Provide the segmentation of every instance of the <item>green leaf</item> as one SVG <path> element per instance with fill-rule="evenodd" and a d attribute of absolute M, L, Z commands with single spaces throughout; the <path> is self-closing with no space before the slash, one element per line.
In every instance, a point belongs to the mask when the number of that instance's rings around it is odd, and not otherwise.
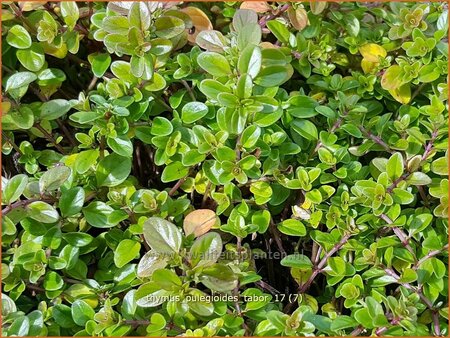
<path fill-rule="evenodd" d="M 277 39 L 283 43 L 287 44 L 289 42 L 290 34 L 290 33 L 285 24 L 277 20 L 271 20 L 267 22 L 267 26 Z"/>
<path fill-rule="evenodd" d="M 57 211 L 49 204 L 42 201 L 31 202 L 27 207 L 29 214 L 28 212 L 29 217 L 37 221 L 44 223 L 53 223 L 59 220 L 59 215 Z"/>
<path fill-rule="evenodd" d="M 218 53 L 214 52 L 203 52 L 197 57 L 197 61 L 200 67 L 212 75 L 218 77 L 227 76 L 232 73 L 230 66 L 226 58 L 222 55 Z"/>
<path fill-rule="evenodd" d="M 235 30 L 238 32 L 242 30 L 249 24 L 253 24 L 257 23 L 258 19 L 258 17 L 255 11 L 254 10 L 244 9 L 238 9 L 234 15 L 233 17 L 232 24 Z"/>
<path fill-rule="evenodd" d="M 142 31 L 146 30 L 150 27 L 151 21 L 151 15 L 150 11 L 148 7 L 145 3 L 141 2 L 136 2 L 131 4 L 130 10 L 128 14 L 128 18 L 130 25 L 135 27 Z"/>
<path fill-rule="evenodd" d="M 163 76 L 158 73 L 154 73 L 151 79 L 144 87 L 145 90 L 152 92 L 156 92 L 162 90 L 166 87 L 167 83 Z"/>
<path fill-rule="evenodd" d="M 64 217 L 72 216 L 80 212 L 83 206 L 85 197 L 85 193 L 83 187 L 74 187 L 62 192 L 58 205 L 62 215 Z"/>
<path fill-rule="evenodd" d="M 120 268 L 124 266 L 135 258 L 138 254 L 140 250 L 141 246 L 139 242 L 133 240 L 127 239 L 123 239 L 119 244 L 114 252 L 114 262 L 117 267 Z"/>
<path fill-rule="evenodd" d="M 18 200 L 23 193 L 28 183 L 28 176 L 23 174 L 19 174 L 11 178 L 4 187 L 2 198 L 3 203 L 10 204 Z"/>
<path fill-rule="evenodd" d="M 200 84 L 200 91 L 204 94 L 210 99 L 218 100 L 217 99 L 218 95 L 221 93 L 229 93 L 231 92 L 230 88 L 215 80 L 209 79 L 204 79 Z"/>
<path fill-rule="evenodd" d="M 163 254 L 171 254 L 176 253 L 180 250 L 182 241 L 181 233 L 175 225 L 161 218 L 157 217 L 151 217 L 144 223 L 143 230 L 144 238 L 149 245 L 155 252 Z"/>
<path fill-rule="evenodd" d="M 301 118 L 309 118 L 317 115 L 319 113 L 315 109 L 318 105 L 317 101 L 307 96 L 303 95 L 297 95 L 290 98 L 288 102 L 290 106 L 287 111 L 294 117 Z"/>
<path fill-rule="evenodd" d="M 72 246 L 79 247 L 87 246 L 88 245 L 92 242 L 94 238 L 90 235 L 85 233 L 78 232 L 75 232 L 71 233 L 67 233 L 63 234 L 63 238 L 66 242 Z M 79 187 L 74 187 L 77 188 Z"/>
<path fill-rule="evenodd" d="M 191 166 L 195 165 L 204 161 L 207 155 L 199 153 L 198 150 L 193 149 L 191 150 L 190 150 L 183 155 L 182 162 L 183 165 L 188 167 Z"/>
<path fill-rule="evenodd" d="M 17 58 L 22 65 L 28 70 L 33 72 L 37 72 L 44 66 L 45 62 L 45 58 L 44 49 L 41 45 L 37 43 L 33 43 L 30 48 L 17 50 L 16 54 Z"/>
<path fill-rule="evenodd" d="M 131 70 L 132 74 L 137 77 L 146 80 L 152 80 L 154 73 L 154 68 L 153 61 L 150 55 L 139 56 L 133 55 L 130 60 Z M 152 83 L 154 88 L 158 87 L 159 84 Z"/>
<path fill-rule="evenodd" d="M 152 276 L 152 281 L 158 285 L 158 286 L 167 291 L 178 291 L 180 288 L 182 284 L 181 279 L 173 271 L 166 269 L 159 269 L 154 272 Z"/>
<path fill-rule="evenodd" d="M 60 6 L 61 10 L 61 14 L 63 18 L 65 23 L 67 24 L 69 28 L 73 29 L 74 28 L 79 17 L 79 10 L 76 2 L 74 1 L 63 1 L 65 2 L 61 2 Z"/>
<path fill-rule="evenodd" d="M 189 253 L 189 257 L 191 261 L 193 266 L 205 266 L 214 264 L 219 258 L 222 252 L 222 241 L 220 235 L 214 232 L 211 232 L 198 237 L 195 241 L 191 248 Z"/>
<path fill-rule="evenodd" d="M 261 205 L 265 203 L 271 199 L 272 195 L 272 190 L 270 184 L 267 182 L 262 181 L 258 181 L 253 183 L 252 183 L 250 187 L 250 191 L 254 194 L 256 203 L 259 205 Z"/>
<path fill-rule="evenodd" d="M 53 317 L 56 323 L 63 328 L 71 328 L 75 326 L 76 325 L 72 317 L 71 308 L 66 305 L 62 304 L 58 304 L 53 307 L 53 312 L 52 310 Z"/>
<path fill-rule="evenodd" d="M 62 99 L 55 99 L 43 103 L 40 109 L 40 114 L 39 116 L 41 120 L 54 120 L 64 115 L 70 110 L 72 106 L 70 102 L 66 100 Z"/>
<path fill-rule="evenodd" d="M 50 169 L 43 174 L 39 180 L 39 189 L 41 193 L 52 191 L 59 189 L 67 180 L 71 174 L 71 168 L 64 166 L 58 166 Z"/>
<path fill-rule="evenodd" d="M 412 185 L 418 185 L 418 186 L 431 184 L 432 182 L 431 178 L 426 174 L 421 172 L 414 172 L 407 178 L 407 182 Z"/>
<path fill-rule="evenodd" d="M 394 181 L 402 176 L 404 170 L 403 159 L 402 155 L 401 154 L 397 152 L 397 153 L 393 154 L 389 159 L 386 166 L 386 170 L 389 178 Z"/>
<path fill-rule="evenodd" d="M 122 183 L 129 175 L 131 171 L 131 157 L 124 157 L 114 153 L 107 156 L 100 161 L 97 168 L 96 173 L 96 177 L 98 186 L 104 186 L 111 187 L 116 186 Z"/>
<path fill-rule="evenodd" d="M 5 90 L 8 92 L 28 85 L 37 79 L 37 77 L 34 73 L 28 72 L 19 72 L 12 75 L 7 79 L 6 84 Z"/>
<path fill-rule="evenodd" d="M 287 235 L 294 236 L 298 236 L 302 237 L 306 235 L 306 229 L 302 222 L 298 220 L 292 219 L 289 219 L 285 220 L 280 224 L 278 226 L 279 231 Z"/>
<path fill-rule="evenodd" d="M 396 65 L 391 65 L 385 72 L 382 77 L 381 82 L 382 88 L 386 90 L 394 90 L 401 87 L 403 85 L 402 74 L 402 70 L 400 66 Z"/>
<path fill-rule="evenodd" d="M 159 313 L 153 313 L 151 316 L 150 320 L 150 324 L 148 325 L 146 329 L 147 333 L 150 333 L 157 332 L 166 328 L 167 323 L 163 315 Z"/>
<path fill-rule="evenodd" d="M 21 316 L 21 317 L 16 318 L 11 324 L 7 330 L 8 336 L 16 336 L 20 337 L 27 336 L 29 332 L 30 327 L 29 318 L 25 316 Z"/>
<path fill-rule="evenodd" d="M 238 281 L 237 277 L 228 265 L 217 263 L 209 267 L 204 268 L 201 277 L 201 282 L 208 288 L 213 291 L 221 292 L 225 292 L 233 290 L 237 285 Z"/>
<path fill-rule="evenodd" d="M 107 141 L 108 146 L 117 154 L 124 157 L 132 157 L 133 151 L 133 145 L 131 141 L 128 137 L 124 136 L 118 136 L 113 138 L 111 137 L 108 138 Z"/>
<path fill-rule="evenodd" d="M 182 119 L 184 123 L 189 124 L 193 123 L 197 121 L 203 117 L 208 113 L 208 108 L 204 103 L 200 102 L 190 102 L 183 106 L 182 111 Z"/>
<path fill-rule="evenodd" d="M 291 124 L 292 129 L 299 134 L 308 140 L 317 140 L 318 138 L 318 132 L 316 127 L 313 123 L 308 120 L 293 120 Z"/>
<path fill-rule="evenodd" d="M 254 82 L 259 85 L 263 87 L 272 87 L 279 86 L 289 79 L 289 75 L 288 68 L 284 66 L 269 66 L 264 68 L 259 72 L 257 77 L 256 77 Z"/>
<path fill-rule="evenodd" d="M 95 314 L 95 312 L 92 307 L 83 300 L 81 299 L 77 299 L 72 303 L 71 310 L 71 314 L 74 322 L 79 326 L 80 326 L 84 327 L 88 321 L 93 319 Z"/>
<path fill-rule="evenodd" d="M 47 273 L 44 279 L 43 285 L 46 291 L 54 291 L 59 290 L 63 287 L 64 283 L 64 282 L 61 276 L 55 272 L 53 271 L 49 271 L 51 272 Z"/>
<path fill-rule="evenodd" d="M 173 126 L 169 120 L 163 117 L 159 116 L 158 116 L 153 119 L 151 129 L 151 133 L 152 135 L 161 136 L 166 136 L 171 134 L 173 130 Z"/>
<path fill-rule="evenodd" d="M 102 25 L 102 29 L 108 32 L 109 33 L 115 33 L 114 36 L 115 38 L 118 34 L 119 37 L 128 35 L 129 25 L 129 23 L 126 17 L 120 16 L 106 16 L 103 20 Z"/>
<path fill-rule="evenodd" d="M 222 33 L 218 31 L 212 30 L 204 30 L 199 32 L 195 40 L 197 45 L 204 49 L 208 51 L 215 52 L 223 52 L 226 45 L 226 40 Z"/>
<path fill-rule="evenodd" d="M 293 254 L 285 257 L 281 260 L 280 264 L 283 266 L 300 269 L 308 269 L 312 268 L 312 263 L 308 257 L 304 255 L 300 254 Z"/>
<path fill-rule="evenodd" d="M 98 228 L 109 228 L 115 226 L 115 223 L 110 222 L 109 216 L 113 213 L 114 209 L 103 202 L 97 201 L 91 203 L 87 206 L 81 209 L 85 217 L 87 222 L 92 226 Z"/>
<path fill-rule="evenodd" d="M 183 20 L 173 16 L 161 16 L 155 20 L 154 25 L 156 29 L 155 34 L 159 37 L 167 39 L 171 39 L 175 37 L 184 32 L 185 26 Z"/>
<path fill-rule="evenodd" d="M 9 29 L 8 33 L 6 37 L 6 42 L 13 47 L 20 49 L 25 49 L 31 47 L 32 42 L 30 34 L 27 31 L 23 26 L 19 25 L 15 25 Z"/>
<path fill-rule="evenodd" d="M 244 148 L 251 148 L 255 145 L 259 138 L 261 134 L 261 128 L 255 125 L 249 125 L 243 132 L 241 138 L 241 143 Z"/>
<path fill-rule="evenodd" d="M 261 42 L 262 32 L 260 25 L 257 23 L 247 23 L 238 33 L 237 41 L 238 45 L 238 48 L 241 50 L 245 49 L 247 46 L 252 45 L 257 45 Z"/>
<path fill-rule="evenodd" d="M 354 328 L 358 326 L 358 322 L 352 318 L 348 316 L 344 315 L 339 315 L 332 321 L 331 326 L 331 330 L 336 331 L 342 330 L 348 328 Z"/>
<path fill-rule="evenodd" d="M 164 169 L 161 176 L 161 181 L 165 183 L 171 182 L 182 178 L 189 174 L 189 168 L 184 166 L 182 163 L 177 161 L 169 164 Z"/>
<path fill-rule="evenodd" d="M 91 65 L 92 72 L 93 72 L 95 76 L 99 78 L 103 76 L 104 74 L 108 69 L 111 63 L 111 58 L 110 54 L 104 53 L 94 53 L 88 55 L 88 60 Z"/>
<path fill-rule="evenodd" d="M 449 171 L 448 168 L 448 161 L 447 156 L 436 159 L 432 162 L 431 167 L 432 172 L 438 175 L 447 176 Z"/>
<path fill-rule="evenodd" d="M 166 267 L 170 258 L 165 255 L 163 255 L 153 250 L 148 251 L 141 259 L 137 267 L 137 276 L 141 278 L 147 277 L 151 277 L 154 272 L 159 269 L 162 269 Z"/>

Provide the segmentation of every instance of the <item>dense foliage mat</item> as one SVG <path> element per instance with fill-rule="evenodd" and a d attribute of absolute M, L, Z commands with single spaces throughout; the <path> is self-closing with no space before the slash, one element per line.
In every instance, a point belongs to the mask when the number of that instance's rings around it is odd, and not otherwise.
<path fill-rule="evenodd" d="M 448 335 L 448 294 L 448 85 L 448 12 L 446 3 L 297 3 L 235 2 L 221 3 L 93 2 L 2 2 L 2 319 L 4 335 L 98 336 L 145 335 L 225 336 Z"/>

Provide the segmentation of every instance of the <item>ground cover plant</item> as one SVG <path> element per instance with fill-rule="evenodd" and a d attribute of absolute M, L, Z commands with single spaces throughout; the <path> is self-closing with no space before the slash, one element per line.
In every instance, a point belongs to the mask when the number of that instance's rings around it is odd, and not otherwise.
<path fill-rule="evenodd" d="M 387 3 L 167 2 L 2 2 L 2 333 L 6 336 L 346 336 L 441 336 L 448 335 L 448 20 L 447 3 Z"/>

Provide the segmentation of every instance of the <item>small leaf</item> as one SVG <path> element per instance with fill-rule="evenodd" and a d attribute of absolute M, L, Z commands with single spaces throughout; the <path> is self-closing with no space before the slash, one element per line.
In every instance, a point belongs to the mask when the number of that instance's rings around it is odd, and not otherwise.
<path fill-rule="evenodd" d="M 7 79 L 6 84 L 5 90 L 8 92 L 28 85 L 37 79 L 37 77 L 34 73 L 28 72 L 19 72 L 12 75 Z"/>
<path fill-rule="evenodd" d="M 177 253 L 180 249 L 182 241 L 182 237 L 180 232 L 176 226 L 168 221 L 158 217 L 151 217 L 144 223 L 143 230 L 144 238 L 153 250 L 159 253 L 166 254 L 164 253 L 170 254 Z"/>
<path fill-rule="evenodd" d="M 39 180 L 39 189 L 41 193 L 49 191 L 57 190 L 64 184 L 71 174 L 71 168 L 64 166 L 58 166 L 48 170 L 48 171 L 43 174 Z"/>
<path fill-rule="evenodd" d="M 94 53 L 88 55 L 88 60 L 91 65 L 92 72 L 93 72 L 95 76 L 99 78 L 103 76 L 104 74 L 108 69 L 111 63 L 111 57 L 109 54 L 105 53 Z"/>
<path fill-rule="evenodd" d="M 81 299 L 76 299 L 72 304 L 71 308 L 71 312 L 74 322 L 78 325 L 84 327 L 88 321 L 93 319 L 95 314 L 95 312 L 90 305 L 88 305 L 85 301 Z"/>
<path fill-rule="evenodd" d="M 165 268 L 167 265 L 170 258 L 153 250 L 148 251 L 141 259 L 137 267 L 137 276 L 141 278 L 151 277 L 154 271 Z"/>
<path fill-rule="evenodd" d="M 195 240 L 189 252 L 189 258 L 194 266 L 205 266 L 214 264 L 219 258 L 222 252 L 222 241 L 220 235 L 214 232 L 212 232 L 203 235 Z"/>
<path fill-rule="evenodd" d="M 19 25 L 14 25 L 16 26 L 11 27 L 8 32 L 6 38 L 6 42 L 7 40 L 8 44 L 16 48 L 21 49 L 25 49 L 31 47 L 32 42 L 30 34 L 27 31 L 23 26 Z"/>
<path fill-rule="evenodd" d="M 182 163 L 177 161 L 169 164 L 164 169 L 161 176 L 161 181 L 165 183 L 171 182 L 182 178 L 189 174 L 189 168 L 184 166 Z"/>
<path fill-rule="evenodd" d="M 231 69 L 229 64 L 226 58 L 222 55 L 215 52 L 203 52 L 197 57 L 197 61 L 201 68 L 202 68 L 209 73 L 214 76 L 220 77 L 227 76 L 231 74 Z"/>
<path fill-rule="evenodd" d="M 80 212 L 83 206 L 85 197 L 85 193 L 83 187 L 74 187 L 63 192 L 62 191 L 61 197 L 59 201 L 58 206 L 63 216 L 66 217 L 74 215 Z"/>
<path fill-rule="evenodd" d="M 41 120 L 54 120 L 66 114 L 71 108 L 71 104 L 69 101 L 62 99 L 55 99 L 43 103 L 40 109 L 40 116 L 39 116 Z"/>
<path fill-rule="evenodd" d="M 397 65 L 393 65 L 388 68 L 383 75 L 381 81 L 382 88 L 386 90 L 394 90 L 398 88 L 403 84 L 402 75 L 402 71 L 401 67 Z"/>
<path fill-rule="evenodd" d="M 10 204 L 18 200 L 24 191 L 28 183 L 28 175 L 20 174 L 13 177 L 9 180 L 4 188 L 2 196 L 2 201 L 6 204 Z"/>
<path fill-rule="evenodd" d="M 182 119 L 184 123 L 190 124 L 197 121 L 203 117 L 208 113 L 208 108 L 204 103 L 200 102 L 190 102 L 183 106 L 182 111 Z"/>
<path fill-rule="evenodd" d="M 193 233 L 195 237 L 199 237 L 207 232 L 216 224 L 217 218 L 216 214 L 214 211 L 207 209 L 199 209 L 193 211 L 186 216 L 183 222 L 183 228 L 186 235 L 187 236 Z"/>
<path fill-rule="evenodd" d="M 140 250 L 141 246 L 139 242 L 133 240 L 127 239 L 123 239 L 119 244 L 114 252 L 114 262 L 117 267 L 120 268 L 124 266 L 131 261 L 136 258 Z"/>
<path fill-rule="evenodd" d="M 389 159 L 386 166 L 386 170 L 389 178 L 394 181 L 395 180 L 402 176 L 404 169 L 403 158 L 401 154 L 397 152 L 397 153 L 393 154 Z"/>
<path fill-rule="evenodd" d="M 291 124 L 292 129 L 299 134 L 308 140 L 317 140 L 318 138 L 318 132 L 316 127 L 313 123 L 308 120 L 301 120 L 295 119 Z"/>
<path fill-rule="evenodd" d="M 107 156 L 100 161 L 97 168 L 96 173 L 96 177 L 98 186 L 103 186 L 112 187 L 118 185 L 124 181 L 129 175 L 131 171 L 131 157 L 124 157 L 114 153 Z"/>
<path fill-rule="evenodd" d="M 280 264 L 283 266 L 300 269 L 308 269 L 312 268 L 312 264 L 310 260 L 307 256 L 300 254 L 292 254 L 294 255 L 289 255 L 285 257 L 282 259 Z"/>

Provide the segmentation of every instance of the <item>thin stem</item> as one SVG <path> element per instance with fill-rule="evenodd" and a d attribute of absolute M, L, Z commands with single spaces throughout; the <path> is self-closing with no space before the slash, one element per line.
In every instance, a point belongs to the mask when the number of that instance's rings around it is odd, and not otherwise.
<path fill-rule="evenodd" d="M 432 315 L 433 321 L 433 325 L 435 333 L 433 334 L 436 336 L 441 336 L 442 334 L 440 328 L 439 317 L 439 313 L 436 309 L 436 311 L 433 311 Z"/>
<path fill-rule="evenodd" d="M 52 197 L 44 197 L 42 198 L 33 198 L 26 200 L 20 200 L 13 203 L 5 207 L 1 212 L 3 216 L 6 215 L 13 210 L 20 207 L 25 207 L 30 204 L 37 201 L 52 202 L 56 200 Z"/>
<path fill-rule="evenodd" d="M 173 196 L 177 191 L 179 188 L 186 180 L 189 176 L 189 172 L 186 176 L 178 180 L 176 184 L 172 187 L 168 193 L 169 196 Z"/>
<path fill-rule="evenodd" d="M 347 242 L 351 236 L 350 234 L 345 234 L 342 238 L 338 243 L 334 245 L 332 249 L 328 252 L 325 255 L 319 263 L 313 270 L 312 274 L 309 278 L 299 289 L 299 293 L 305 293 L 309 288 L 312 283 L 316 277 L 326 265 L 329 258 L 340 249 L 343 245 L 347 243 Z"/>
<path fill-rule="evenodd" d="M 348 111 L 344 111 L 344 113 L 340 116 L 329 130 L 328 132 L 330 133 L 334 133 L 342 124 L 346 115 L 348 115 Z M 315 147 L 310 155 L 309 154 L 308 160 L 310 160 L 318 151 L 321 148 L 322 144 L 322 143 L 319 139 Z"/>
<path fill-rule="evenodd" d="M 72 134 L 67 128 L 63 121 L 59 118 L 55 120 L 57 121 L 56 122 L 64 134 L 71 145 L 72 147 L 76 147 L 77 145 L 77 143 L 73 137 Z"/>
<path fill-rule="evenodd" d="M 272 236 L 272 237 L 275 241 L 280 252 L 284 254 L 286 254 L 286 252 L 284 248 L 277 228 L 274 222 L 272 216 L 270 219 L 269 231 L 271 232 Z"/>
<path fill-rule="evenodd" d="M 286 11 L 288 10 L 291 5 L 289 4 L 285 4 L 274 13 L 260 19 L 259 24 L 262 28 L 266 26 L 267 21 L 273 20 L 281 15 Z"/>
<path fill-rule="evenodd" d="M 16 152 L 21 156 L 24 154 L 22 152 L 15 142 L 4 133 L 2 133 L 2 137 L 7 143 L 11 144 L 11 145 Z"/>
<path fill-rule="evenodd" d="M 425 161 L 430 155 L 433 148 L 434 141 L 435 141 L 438 135 L 438 130 L 434 130 L 432 133 L 430 141 L 429 141 L 425 147 L 425 150 L 423 155 L 422 156 L 422 161 Z"/>
<path fill-rule="evenodd" d="M 95 86 L 98 80 L 98 77 L 94 76 L 93 77 L 88 86 L 87 91 L 88 92 L 89 92 L 93 89 L 94 89 Z"/>
<path fill-rule="evenodd" d="M 391 193 L 399 184 L 407 179 L 408 179 L 411 174 L 410 172 L 407 172 L 405 173 L 395 180 L 394 181 L 389 187 L 387 187 L 386 191 L 387 193 Z"/>
<path fill-rule="evenodd" d="M 414 287 L 410 284 L 405 282 L 399 282 L 400 278 L 395 272 L 395 271 L 390 268 L 385 267 L 384 270 L 387 274 L 395 279 L 397 283 L 410 290 L 414 292 L 419 296 L 422 301 L 429 309 L 434 311 L 435 310 L 431 301 L 424 295 L 422 290 L 419 288 Z"/>
<path fill-rule="evenodd" d="M 205 190 L 205 194 L 203 196 L 202 200 L 201 207 L 204 208 L 206 204 L 207 199 L 208 201 L 210 191 L 211 189 L 211 185 L 212 185 L 211 181 L 208 181 L 208 183 Z"/>
<path fill-rule="evenodd" d="M 35 291 L 36 291 L 40 293 L 45 293 L 46 290 L 45 289 L 33 284 L 28 283 L 27 282 L 26 287 L 34 292 Z"/>
<path fill-rule="evenodd" d="M 359 325 L 358 327 L 353 330 L 350 334 L 350 336 L 358 336 L 365 330 L 363 326 Z"/>
<path fill-rule="evenodd" d="M 430 258 L 440 254 L 444 252 L 448 251 L 449 246 L 448 242 L 442 249 L 434 250 L 427 253 L 424 257 L 417 261 L 415 265 L 414 264 L 413 269 L 417 269 L 421 264 Z"/>
<path fill-rule="evenodd" d="M 35 123 L 34 126 L 35 127 L 44 135 L 47 140 L 55 146 L 55 147 L 60 153 L 65 155 L 66 153 L 65 151 L 60 144 L 58 144 L 51 134 L 48 133 L 39 123 Z"/>
<path fill-rule="evenodd" d="M 359 128 L 364 135 L 369 138 L 374 142 L 378 144 L 384 148 L 386 152 L 393 153 L 393 151 L 389 146 L 388 144 L 383 141 L 380 137 L 375 135 L 368 130 L 363 127 L 364 126 L 359 126 Z"/>
<path fill-rule="evenodd" d="M 415 252 L 410 245 L 408 236 L 399 228 L 395 226 L 391 226 L 394 233 L 399 239 L 404 247 L 412 254 L 416 261 L 417 261 L 416 255 Z M 390 225 L 393 225 L 393 221 L 385 214 L 381 214 L 380 216 L 382 220 L 383 220 Z"/>
<path fill-rule="evenodd" d="M 281 293 L 276 289 L 267 283 L 261 280 L 254 283 L 256 284 L 256 285 L 265 290 L 269 291 L 272 295 L 277 295 Z"/>
<path fill-rule="evenodd" d="M 421 160 L 422 162 L 426 161 L 431 154 L 433 147 L 434 142 L 436 139 L 438 135 L 438 131 L 435 129 L 432 133 L 430 141 L 429 141 L 425 147 L 425 150 L 423 155 L 422 156 Z M 401 176 L 394 181 L 386 190 L 387 193 L 391 193 L 393 190 L 395 188 L 402 182 L 408 179 L 412 174 L 412 172 L 406 172 Z M 427 201 L 425 198 L 425 202 L 427 203 Z M 419 191 L 420 193 L 420 188 Z"/>
<path fill-rule="evenodd" d="M 143 245 L 148 253 L 150 250 L 151 252 L 151 248 L 146 241 L 143 234 L 140 235 L 141 242 L 142 240 Z"/>
<path fill-rule="evenodd" d="M 186 89 L 190 96 L 193 101 L 196 101 L 196 98 L 194 93 L 192 89 L 189 85 L 185 80 L 182 80 L 180 81 Z"/>
<path fill-rule="evenodd" d="M 28 28 L 30 32 L 36 34 L 36 30 L 35 28 L 30 22 L 27 17 L 24 16 L 23 13 L 17 5 L 13 2 L 12 1 L 9 5 L 10 7 L 13 11 L 17 18 L 21 20 Z"/>

